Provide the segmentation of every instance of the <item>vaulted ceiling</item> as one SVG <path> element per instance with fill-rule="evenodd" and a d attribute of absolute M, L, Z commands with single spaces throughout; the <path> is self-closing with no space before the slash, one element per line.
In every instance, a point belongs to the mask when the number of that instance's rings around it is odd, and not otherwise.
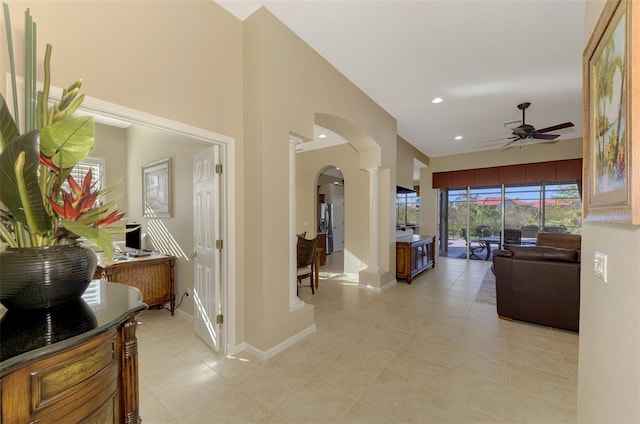
<path fill-rule="evenodd" d="M 522 102 L 532 102 L 526 113 L 526 123 L 539 129 L 570 121 L 576 126 L 552 132 L 560 135 L 555 142 L 582 137 L 582 53 L 585 43 L 584 23 L 585 0 L 417 0 L 411 1 L 393 0 L 336 1 L 328 0 L 226 1 L 219 0 L 219 4 L 242 20 L 262 6 L 266 8 L 375 101 L 398 120 L 398 134 L 427 155 L 432 157 L 501 147 L 507 140 L 483 143 L 488 140 L 505 139 L 511 135 L 512 122 L 522 120 L 522 112 L 515 107 Z M 438 104 L 431 103 L 437 96 L 444 100 Z"/>

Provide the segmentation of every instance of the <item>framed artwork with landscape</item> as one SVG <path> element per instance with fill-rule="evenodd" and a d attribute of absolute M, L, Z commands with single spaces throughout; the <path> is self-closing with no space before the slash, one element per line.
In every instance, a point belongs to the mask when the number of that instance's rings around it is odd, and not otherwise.
<path fill-rule="evenodd" d="M 640 4 L 637 0 L 608 0 L 583 54 L 584 137 L 583 141 L 584 171 L 584 219 L 588 221 L 634 224 L 640 224 L 640 61 L 638 49 L 640 38 Z M 637 50 L 633 55 L 631 49 Z"/>
<path fill-rule="evenodd" d="M 161 217 L 171 217 L 172 213 L 171 202 L 171 163 L 170 159 L 163 159 L 143 166 L 142 170 L 143 192 L 143 199 L 144 217 L 156 218 Z"/>

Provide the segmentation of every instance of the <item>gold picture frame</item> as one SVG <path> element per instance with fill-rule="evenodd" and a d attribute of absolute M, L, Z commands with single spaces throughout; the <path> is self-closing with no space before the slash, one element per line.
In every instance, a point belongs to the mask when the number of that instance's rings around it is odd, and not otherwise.
<path fill-rule="evenodd" d="M 640 61 L 638 51 L 640 40 L 640 15 L 638 11 L 640 4 L 637 0 L 608 0 L 583 54 L 583 79 L 584 126 L 583 153 L 584 219 L 588 221 L 630 224 L 640 224 L 640 76 Z M 637 52 L 633 56 L 632 49 Z"/>
<path fill-rule="evenodd" d="M 148 164 L 142 167 L 143 197 L 143 216 L 150 218 L 172 217 L 171 166 L 171 160 L 168 158 Z"/>

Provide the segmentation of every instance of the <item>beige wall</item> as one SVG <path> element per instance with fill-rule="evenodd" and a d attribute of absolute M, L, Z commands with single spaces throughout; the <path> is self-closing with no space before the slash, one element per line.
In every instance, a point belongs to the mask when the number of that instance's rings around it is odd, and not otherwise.
<path fill-rule="evenodd" d="M 29 7 L 37 25 L 38 55 L 38 75 L 42 75 L 42 61 L 46 43 L 52 44 L 52 85 L 65 88 L 79 76 L 84 76 L 83 90 L 85 95 L 235 138 L 236 155 L 235 170 L 235 195 L 236 249 L 236 340 L 244 340 L 244 189 L 242 107 L 242 23 L 212 1 L 173 2 L 144 0 L 133 2 L 30 1 L 9 1 L 18 71 L 24 67 L 24 11 Z M 152 159 L 148 151 L 127 159 L 129 181 L 126 188 L 128 216 L 139 219 L 139 192 L 140 167 Z M 0 74 L 3 78 L 0 88 L 5 91 L 4 74 L 9 73 L 4 25 L 0 34 Z M 183 289 L 187 276 L 179 275 L 177 293 Z M 185 299 L 184 310 L 192 310 Z M 186 267 L 179 263 L 180 275 Z M 172 148 L 162 152 L 165 158 Z M 160 152 L 151 147 L 154 156 Z M 189 245 L 188 241 L 181 241 L 181 245 Z"/>
<path fill-rule="evenodd" d="M 428 166 L 430 162 L 429 158 L 400 136 L 397 136 L 397 180 L 396 184 L 399 186 L 411 189 L 420 181 L 414 181 L 414 158 L 426 166 Z"/>
<path fill-rule="evenodd" d="M 344 229 L 345 231 L 344 272 L 357 275 L 368 263 L 369 187 L 369 178 L 367 173 L 358 167 L 358 153 L 350 144 L 299 153 L 296 158 L 296 210 L 297 214 L 296 225 L 296 233 L 307 231 L 308 236 L 316 234 L 316 227 L 317 217 L 315 188 L 318 175 L 329 166 L 339 167 L 344 177 L 345 221 Z M 308 225 L 304 226 L 305 221 Z"/>
<path fill-rule="evenodd" d="M 288 175 L 289 135 L 294 134 L 306 140 L 313 139 L 316 112 L 338 116 L 358 127 L 372 138 L 378 146 L 377 165 L 395 167 L 396 121 L 340 74 L 320 56 L 263 8 L 244 21 L 245 98 L 245 136 L 252 147 L 245 157 L 247 201 L 251 201 L 252 207 L 247 209 L 247 221 L 246 256 L 253 259 L 246 264 L 247 343 L 262 351 L 314 324 L 312 306 L 290 311 L 288 296 L 289 244 Z M 391 223 L 384 221 L 386 228 L 384 245 L 387 264 L 392 252 L 388 245 Z M 387 189 L 385 206 L 389 204 L 392 195 Z M 328 128 L 342 134 L 339 128 Z"/>
<path fill-rule="evenodd" d="M 603 423 L 640 423 L 640 262 L 638 258 L 640 250 L 640 226 L 584 222 L 582 232 L 581 304 L 578 390 L 578 422 Z M 603 1 L 589 1 L 586 5 L 585 45 L 602 10 Z M 604 283 L 595 277 L 592 270 L 592 260 L 596 250 L 608 255 L 608 284 Z M 640 67 L 633 70 L 632 80 L 640 80 Z M 637 58 L 640 53 L 640 46 L 636 42 L 632 55 Z M 639 134 L 633 134 L 634 142 L 637 146 Z M 640 188 L 636 180 L 633 188 L 637 192 Z M 637 10 L 640 3 L 634 0 L 634 5 Z"/>

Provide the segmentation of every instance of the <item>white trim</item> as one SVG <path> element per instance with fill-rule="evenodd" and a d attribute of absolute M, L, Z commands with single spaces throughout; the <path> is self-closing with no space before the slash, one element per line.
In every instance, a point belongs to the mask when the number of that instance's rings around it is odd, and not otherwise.
<path fill-rule="evenodd" d="M 351 273 L 343 272 L 342 275 L 344 277 L 348 280 L 349 280 L 360 283 L 359 282 L 359 273 Z"/>
<path fill-rule="evenodd" d="M 236 231 L 235 212 L 235 138 L 199 128 L 88 96 L 86 95 L 80 110 L 93 116 L 104 117 L 121 122 L 126 128 L 126 123 L 140 125 L 190 137 L 202 141 L 213 144 L 220 143 L 223 147 L 224 156 L 223 163 L 226 170 L 223 175 L 225 191 L 223 198 L 223 203 L 225 238 L 225 244 L 229 248 L 223 250 L 223 263 L 226 270 L 227 281 L 226 290 L 227 296 L 223 299 L 226 329 L 223 333 L 223 354 L 236 349 L 236 242 L 235 237 Z M 50 86 L 49 100 L 59 101 L 63 92 L 61 88 Z M 12 96 L 11 74 L 7 73 L 6 85 L 8 96 Z M 17 86 L 24 87 L 24 77 L 16 76 Z M 38 89 L 42 90 L 42 83 L 38 83 Z M 11 108 L 12 102 L 7 101 L 7 105 Z"/>
<path fill-rule="evenodd" d="M 373 274 L 380 274 L 380 239 L 379 208 L 380 201 L 379 198 L 379 191 L 380 167 L 372 167 L 365 170 L 369 173 L 369 193 L 370 197 L 369 202 L 369 238 L 369 263 L 366 271 Z"/>
<path fill-rule="evenodd" d="M 194 319 L 193 315 L 183 311 L 184 310 L 179 309 L 175 309 L 174 313 L 179 315 L 193 323 Z"/>
<path fill-rule="evenodd" d="M 296 226 L 297 222 L 296 187 L 296 148 L 303 142 L 300 138 L 290 135 L 289 140 L 288 165 L 289 165 L 288 191 L 289 219 L 289 299 L 289 311 L 297 310 L 305 304 L 297 295 L 298 284 L 297 275 L 297 241 Z"/>
<path fill-rule="evenodd" d="M 263 351 L 247 343 L 243 343 L 243 350 L 258 358 L 258 359 L 265 360 L 270 358 L 285 350 L 316 331 L 316 325 L 312 323 L 312 325 L 291 337 L 290 337 L 267 351 Z"/>
<path fill-rule="evenodd" d="M 359 284 L 358 287 L 361 288 L 373 291 L 377 293 L 380 293 L 387 290 L 393 286 L 397 285 L 397 280 L 394 279 L 380 287 L 371 285 L 369 284 Z"/>

